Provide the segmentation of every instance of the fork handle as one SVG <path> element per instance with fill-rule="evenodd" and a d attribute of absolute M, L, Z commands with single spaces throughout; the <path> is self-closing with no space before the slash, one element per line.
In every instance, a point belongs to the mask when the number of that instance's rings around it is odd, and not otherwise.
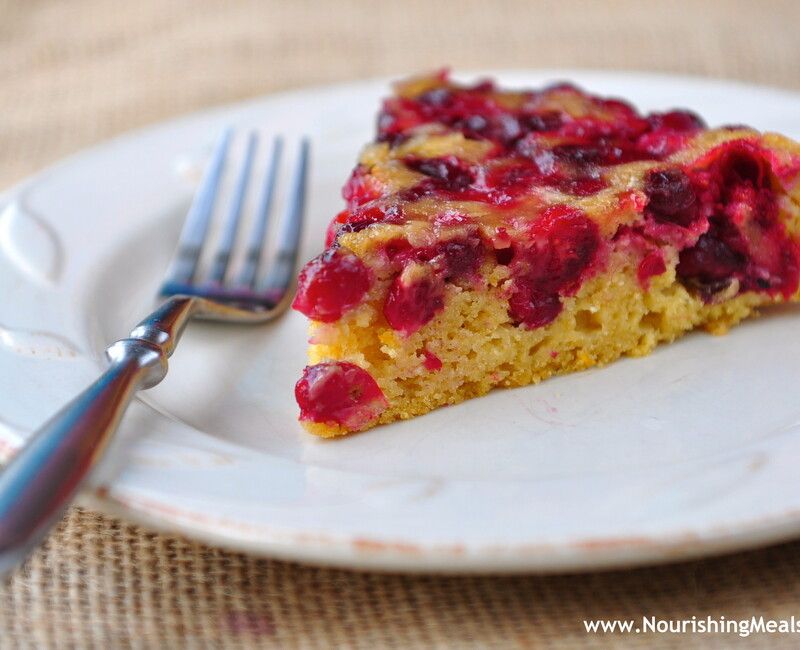
<path fill-rule="evenodd" d="M 179 296 L 169 300 L 132 331 L 131 336 L 113 344 L 105 351 L 111 365 L 98 379 L 58 412 L 38 430 L 0 473 L 0 576 L 8 575 L 23 560 L 59 519 L 85 479 L 96 466 L 130 402 L 138 390 L 150 388 L 162 381 L 167 372 L 167 361 L 197 304 L 197 299 Z"/>

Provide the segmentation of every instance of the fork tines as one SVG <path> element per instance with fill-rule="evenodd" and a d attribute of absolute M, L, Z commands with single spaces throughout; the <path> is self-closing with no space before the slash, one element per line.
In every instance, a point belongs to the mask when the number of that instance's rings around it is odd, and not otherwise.
<path fill-rule="evenodd" d="M 235 133 L 228 127 L 220 137 L 185 219 L 176 250 L 159 293 L 163 297 L 181 294 L 200 296 L 223 302 L 263 303 L 266 309 L 283 301 L 292 282 L 301 232 L 304 209 L 310 143 L 307 138 L 300 139 L 293 171 L 284 201 L 284 207 L 272 258 L 267 260 L 265 273 L 258 273 L 262 264 L 284 145 L 281 136 L 273 137 L 264 172 L 256 172 L 256 161 L 260 147 L 260 137 L 256 131 L 250 131 L 243 136 L 243 149 L 240 155 L 232 155 Z M 250 192 L 258 193 L 246 238 L 238 237 Z M 227 201 L 221 201 L 223 181 L 227 175 L 233 179 L 233 188 Z M 238 272 L 231 268 L 239 239 L 245 239 L 239 247 L 243 251 Z M 213 254 L 208 272 L 201 271 L 201 257 L 211 250 Z M 217 238 L 210 237 L 211 225 L 217 212 L 221 213 Z"/>

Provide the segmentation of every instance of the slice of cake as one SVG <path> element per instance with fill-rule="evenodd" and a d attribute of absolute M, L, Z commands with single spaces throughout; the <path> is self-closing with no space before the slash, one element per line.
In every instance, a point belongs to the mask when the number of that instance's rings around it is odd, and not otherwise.
<path fill-rule="evenodd" d="M 366 147 L 343 192 L 348 206 L 334 218 L 327 234 L 327 249 L 301 271 L 294 307 L 311 318 L 310 361 L 295 389 L 302 423 L 314 434 L 332 436 L 422 414 L 435 408 L 484 394 L 495 387 L 522 386 L 554 375 L 606 363 L 624 355 L 640 355 L 697 327 L 720 334 L 762 305 L 796 299 L 800 274 L 799 146 L 788 138 L 739 126 L 709 129 L 695 113 L 679 110 L 641 115 L 626 102 L 590 95 L 567 83 L 532 91 L 501 91 L 490 81 L 463 87 L 442 74 L 400 83 L 379 116 L 376 142 Z"/>

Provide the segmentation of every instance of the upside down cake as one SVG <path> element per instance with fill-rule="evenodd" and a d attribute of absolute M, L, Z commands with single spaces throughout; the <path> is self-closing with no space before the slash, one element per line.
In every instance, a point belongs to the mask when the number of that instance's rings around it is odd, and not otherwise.
<path fill-rule="evenodd" d="M 591 95 L 567 83 L 532 91 L 504 91 L 489 82 L 459 86 L 444 73 L 400 83 L 379 114 L 377 139 L 366 147 L 343 191 L 347 206 L 329 225 L 326 250 L 302 269 L 293 306 L 311 320 L 309 363 L 295 389 L 303 424 L 314 434 L 331 436 L 411 417 L 503 387 L 526 385 L 559 374 L 606 363 L 625 355 L 640 355 L 697 327 L 721 334 L 762 305 L 796 299 L 800 276 L 799 145 L 785 137 L 740 126 L 709 129 L 698 115 L 681 109 L 643 115 L 623 101 Z"/>

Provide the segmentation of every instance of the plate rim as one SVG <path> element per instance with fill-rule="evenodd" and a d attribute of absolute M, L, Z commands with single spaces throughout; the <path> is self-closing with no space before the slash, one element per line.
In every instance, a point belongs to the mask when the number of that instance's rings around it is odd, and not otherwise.
<path fill-rule="evenodd" d="M 422 545 L 403 540 L 337 537 L 300 531 L 292 533 L 256 525 L 261 535 L 257 543 L 226 532 L 237 527 L 229 521 L 207 516 L 204 523 L 192 511 L 181 512 L 171 506 L 152 500 L 140 501 L 110 497 L 102 487 L 91 491 L 83 491 L 76 502 L 99 512 L 163 534 L 179 535 L 187 539 L 236 552 L 242 552 L 270 559 L 306 563 L 311 565 L 359 570 L 419 574 L 501 575 L 578 573 L 619 570 L 704 559 L 737 552 L 754 551 L 760 548 L 790 541 L 800 535 L 800 512 L 791 511 L 784 517 L 757 518 L 741 524 L 735 532 L 721 529 L 718 533 L 702 538 L 693 533 L 677 533 L 658 540 L 651 537 L 586 538 L 567 544 L 532 543 L 502 546 L 477 546 L 468 551 L 460 545 Z"/>

